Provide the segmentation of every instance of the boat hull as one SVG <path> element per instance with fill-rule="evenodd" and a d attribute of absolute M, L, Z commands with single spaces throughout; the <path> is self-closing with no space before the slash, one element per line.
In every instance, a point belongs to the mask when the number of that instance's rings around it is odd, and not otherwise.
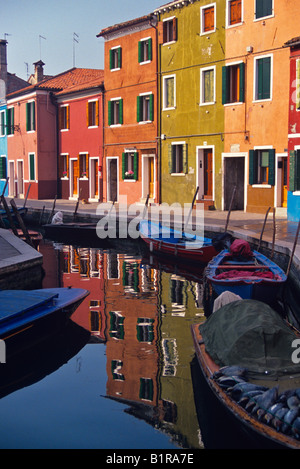
<path fill-rule="evenodd" d="M 186 260 L 192 262 L 208 263 L 217 253 L 210 239 L 191 235 L 183 232 L 181 233 L 171 229 L 172 228 L 166 228 L 154 223 L 144 221 L 140 223 L 140 235 L 142 239 L 147 245 L 150 251 L 150 252 L 161 253 L 168 256 L 172 256 L 173 258 Z M 164 233 L 164 230 L 168 232 L 169 236 Z"/>
<path fill-rule="evenodd" d="M 300 449 L 300 441 L 282 433 L 278 432 L 274 429 L 258 420 L 251 415 L 225 392 L 212 377 L 220 368 L 211 358 L 205 350 L 205 346 L 199 328 L 199 323 L 191 327 L 196 356 L 202 373 L 205 380 L 214 397 L 216 397 L 232 419 L 256 442 L 258 447 L 266 449 Z"/>

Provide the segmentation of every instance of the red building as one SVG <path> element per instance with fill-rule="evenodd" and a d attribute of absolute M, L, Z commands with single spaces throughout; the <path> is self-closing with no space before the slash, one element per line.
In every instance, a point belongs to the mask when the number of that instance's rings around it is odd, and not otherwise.
<path fill-rule="evenodd" d="M 36 74 L 40 81 L 32 85 L 7 95 L 7 134 L 9 190 L 9 196 L 25 197 L 30 184 L 29 198 L 36 199 L 51 199 L 64 190 L 62 182 L 58 188 L 58 175 L 66 181 L 69 175 L 68 168 L 69 155 L 79 160 L 80 152 L 85 152 L 86 158 L 85 179 L 88 179 L 89 156 L 93 156 L 98 163 L 97 170 L 100 162 L 102 143 L 102 128 L 94 125 L 89 135 L 83 131 L 87 125 L 87 109 L 89 99 L 100 101 L 96 91 L 103 90 L 103 74 L 102 70 L 79 69 L 75 68 L 50 78 L 43 79 L 42 71 Z M 67 134 L 72 136 L 72 140 L 58 138 L 58 123 L 61 125 L 68 125 Z M 82 103 L 80 109 L 73 104 L 79 100 L 79 95 Z M 64 104 L 65 120 L 62 124 L 62 103 Z M 65 102 L 61 93 L 66 93 L 70 102 Z M 37 62 L 36 66 L 42 68 L 44 62 Z M 58 122 L 58 105 L 60 109 L 60 118 Z M 63 131 L 60 126 L 59 138 Z M 74 184 L 80 179 L 78 174 Z M 72 101 L 72 113 L 69 106 Z M 97 133 L 97 138 L 90 136 Z M 62 159 L 66 166 L 62 167 Z M 93 194 L 98 200 L 95 190 Z M 60 146 L 58 154 L 58 142 Z"/>
<path fill-rule="evenodd" d="M 126 198 L 128 204 L 144 201 L 149 193 L 150 201 L 157 201 L 159 192 L 157 181 L 158 168 L 157 147 L 157 80 L 156 31 L 154 27 L 156 21 L 153 15 L 149 15 L 103 29 L 97 36 L 105 39 L 105 63 L 104 70 L 105 92 L 104 119 L 104 151 L 103 168 L 106 180 L 103 197 L 103 201 L 118 201 L 121 196 Z"/>
<path fill-rule="evenodd" d="M 59 152 L 58 159 L 59 198 L 84 199 L 91 201 L 102 201 L 103 187 L 102 189 L 103 125 L 102 119 L 103 113 L 103 93 L 104 87 L 102 70 L 89 70 L 75 69 L 74 74 L 74 83 L 65 89 L 55 93 L 58 106 L 58 124 L 59 128 L 58 137 Z M 85 77 L 84 81 L 77 82 L 76 78 L 77 72 Z"/>

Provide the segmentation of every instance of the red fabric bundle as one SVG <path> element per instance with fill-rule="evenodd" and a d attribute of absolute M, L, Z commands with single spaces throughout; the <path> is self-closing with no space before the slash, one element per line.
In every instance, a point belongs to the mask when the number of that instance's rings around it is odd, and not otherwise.
<path fill-rule="evenodd" d="M 234 270 L 231 270 L 224 272 L 217 275 L 213 278 L 219 279 L 242 278 L 255 277 L 271 279 L 274 279 L 274 275 L 272 272 L 268 271 L 244 271 Z"/>
<path fill-rule="evenodd" d="M 231 245 L 230 250 L 230 255 L 234 256 L 251 257 L 253 256 L 249 243 L 247 241 L 240 239 L 235 239 Z"/>

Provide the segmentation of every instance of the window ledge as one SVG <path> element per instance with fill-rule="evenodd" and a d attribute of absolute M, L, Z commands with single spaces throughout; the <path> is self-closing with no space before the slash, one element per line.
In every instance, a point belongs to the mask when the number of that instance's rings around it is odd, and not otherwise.
<path fill-rule="evenodd" d="M 151 60 L 148 60 L 144 61 L 138 63 L 141 65 L 143 65 L 151 63 Z"/>
<path fill-rule="evenodd" d="M 154 121 L 150 120 L 146 120 L 148 121 L 141 121 L 140 120 L 139 125 L 142 124 L 140 125 L 152 123 Z"/>
<path fill-rule="evenodd" d="M 123 182 L 136 182 L 136 179 L 123 179 Z"/>
<path fill-rule="evenodd" d="M 298 190 L 293 192 L 292 192 L 294 196 L 300 196 L 300 191 Z"/>
<path fill-rule="evenodd" d="M 68 129 L 60 129 L 60 132 L 67 132 L 70 130 Z"/>
<path fill-rule="evenodd" d="M 226 29 L 230 29 L 236 27 L 238 27 L 244 24 L 244 21 L 240 21 L 239 23 L 233 24 L 228 24 L 226 25 Z"/>
<path fill-rule="evenodd" d="M 187 174 L 183 173 L 171 173 L 171 176 L 184 176 Z"/>
<path fill-rule="evenodd" d="M 122 124 L 112 124 L 109 126 L 110 128 L 121 127 Z"/>
<path fill-rule="evenodd" d="M 263 189 L 268 188 L 266 189 L 272 188 L 272 186 L 268 184 L 254 184 L 253 183 L 252 188 L 265 188 Z"/>
<path fill-rule="evenodd" d="M 216 103 L 216 101 L 211 101 L 213 102 L 201 102 L 200 101 L 199 106 L 208 106 L 215 105 Z"/>
<path fill-rule="evenodd" d="M 87 129 L 95 129 L 99 127 L 98 125 L 92 125 L 87 127 L 89 128 Z"/>
<path fill-rule="evenodd" d="M 67 177 L 62 177 L 59 179 L 68 181 L 70 179 Z"/>
<path fill-rule="evenodd" d="M 271 102 L 272 100 L 272 98 L 268 98 L 266 99 L 253 99 L 253 103 L 257 103 L 258 104 L 266 102 Z"/>
<path fill-rule="evenodd" d="M 174 41 L 167 42 L 163 43 L 163 46 L 170 45 L 175 43 L 178 42 L 174 40 Z"/>
<path fill-rule="evenodd" d="M 263 21 L 267 19 L 274 18 L 274 17 L 275 16 L 273 12 L 271 15 L 263 16 L 265 17 L 254 18 L 253 22 L 254 20 L 254 22 Z"/>
<path fill-rule="evenodd" d="M 229 102 L 231 103 L 226 103 L 225 102 L 224 107 L 235 106 L 236 106 L 244 104 L 246 103 L 242 102 L 231 102 L 233 103 Z"/>

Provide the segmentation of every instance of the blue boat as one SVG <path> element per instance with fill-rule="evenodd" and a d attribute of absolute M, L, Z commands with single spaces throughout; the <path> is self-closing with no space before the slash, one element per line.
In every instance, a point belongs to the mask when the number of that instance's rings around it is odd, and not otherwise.
<path fill-rule="evenodd" d="M 46 323 L 48 325 L 50 321 L 58 319 L 59 323 L 69 318 L 84 299 L 90 293 L 84 289 L 66 287 L 68 288 L 59 288 L 41 289 L 29 291 L 25 290 L 4 290 L 0 291 L 0 338 L 7 343 L 14 339 L 26 336 L 31 329 L 37 326 L 45 327 Z"/>
<path fill-rule="evenodd" d="M 243 299 L 252 299 L 273 303 L 279 291 L 279 287 L 286 282 L 287 277 L 283 270 L 274 262 L 262 254 L 257 251 L 252 251 L 249 249 L 240 256 L 234 255 L 233 248 L 235 242 L 239 242 L 243 249 L 248 243 L 241 240 L 235 240 L 230 249 L 224 249 L 208 263 L 205 273 L 205 280 L 208 285 L 211 286 L 215 297 L 220 295 L 225 291 L 229 291 L 239 296 Z"/>

